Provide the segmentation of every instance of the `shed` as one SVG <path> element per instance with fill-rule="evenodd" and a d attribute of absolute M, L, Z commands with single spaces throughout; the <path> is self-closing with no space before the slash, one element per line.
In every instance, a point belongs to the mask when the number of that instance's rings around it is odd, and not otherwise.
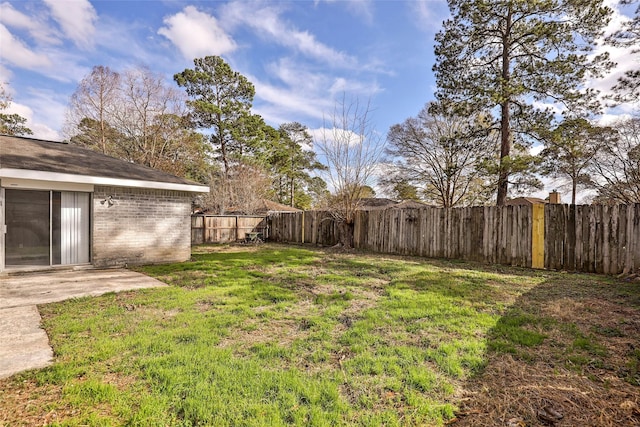
<path fill-rule="evenodd" d="M 183 261 L 190 257 L 190 223 L 191 203 L 196 194 L 209 192 L 208 186 L 70 144 L 22 137 L 0 135 L 0 224 L 4 232 L 0 233 L 0 271 L 30 268 L 49 268 L 59 266 L 93 265 L 99 267 Z"/>

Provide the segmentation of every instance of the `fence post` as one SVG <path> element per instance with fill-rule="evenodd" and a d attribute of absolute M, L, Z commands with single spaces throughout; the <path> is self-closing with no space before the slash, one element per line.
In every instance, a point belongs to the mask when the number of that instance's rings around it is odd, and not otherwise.
<path fill-rule="evenodd" d="M 532 255 L 532 268 L 543 269 L 545 266 L 545 208 L 544 204 L 532 204 L 532 237 L 531 241 L 532 243 L 531 247 Z"/>
<path fill-rule="evenodd" d="M 301 226 L 301 244 L 304 244 L 305 242 L 305 212 L 303 209 L 302 213 Z"/>

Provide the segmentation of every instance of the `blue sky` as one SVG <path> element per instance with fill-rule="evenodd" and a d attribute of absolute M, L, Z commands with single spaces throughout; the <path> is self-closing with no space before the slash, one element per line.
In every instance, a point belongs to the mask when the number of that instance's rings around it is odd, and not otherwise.
<path fill-rule="evenodd" d="M 335 99 L 344 94 L 371 101 L 377 130 L 384 134 L 390 126 L 416 114 L 432 96 L 433 37 L 448 12 L 444 1 L 261 1 L 82 1 L 48 0 L 0 3 L 0 79 L 7 84 L 14 100 L 12 109 L 27 118 L 37 137 L 60 139 L 66 105 L 79 80 L 95 65 L 104 65 L 119 71 L 135 65 L 145 65 L 172 81 L 173 74 L 193 65 L 192 58 L 219 54 L 235 69 L 250 79 L 256 87 L 254 110 L 274 126 L 290 121 L 298 121 L 313 129 L 322 126 L 323 115 L 331 114 Z"/>
<path fill-rule="evenodd" d="M 68 99 L 80 80 L 96 65 L 104 65 L 118 71 L 137 65 L 145 65 L 172 81 L 173 74 L 193 65 L 192 58 L 219 54 L 236 70 L 248 77 L 256 87 L 254 110 L 273 126 L 297 120 L 312 129 L 321 128 L 324 115 L 330 115 L 336 98 L 344 94 L 371 102 L 376 129 L 384 135 L 390 126 L 416 114 L 424 104 L 433 98 L 433 37 L 449 13 L 444 0 L 384 1 L 363 0 L 339 1 L 184 1 L 180 0 L 150 1 L 41 0 L 0 2 L 0 80 L 7 83 L 14 100 L 11 110 L 26 117 L 37 138 L 60 139 Z M 608 89 L 623 70 L 638 66 L 638 55 L 608 48 L 621 66 L 604 80 L 591 83 L 595 88 Z M 606 112 L 605 118 L 629 111 L 630 105 Z M 610 28 L 615 29 L 625 17 L 617 13 Z"/>

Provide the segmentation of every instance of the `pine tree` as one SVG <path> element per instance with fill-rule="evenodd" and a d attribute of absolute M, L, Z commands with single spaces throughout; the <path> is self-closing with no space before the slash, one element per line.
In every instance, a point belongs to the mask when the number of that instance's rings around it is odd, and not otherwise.
<path fill-rule="evenodd" d="M 495 129 L 500 133 L 500 161 L 497 188 L 497 205 L 503 205 L 506 200 L 511 176 L 521 168 L 529 167 L 528 163 L 512 157 L 512 145 L 519 144 L 526 148 L 537 137 L 540 130 L 549 128 L 552 114 L 544 105 L 555 104 L 576 112 L 596 111 L 599 107 L 594 90 L 585 89 L 584 83 L 587 78 L 600 76 L 613 65 L 606 54 L 591 56 L 596 39 L 601 37 L 613 11 L 601 0 L 448 0 L 452 18 L 444 22 L 444 28 L 436 36 L 436 63 L 434 67 L 438 87 L 437 98 L 453 101 L 461 113 L 492 111 L 496 113 Z"/>

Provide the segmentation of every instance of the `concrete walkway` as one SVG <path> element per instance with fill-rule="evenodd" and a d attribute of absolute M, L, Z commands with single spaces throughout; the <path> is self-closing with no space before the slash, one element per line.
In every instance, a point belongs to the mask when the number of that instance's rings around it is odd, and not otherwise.
<path fill-rule="evenodd" d="M 142 274 L 120 269 L 114 270 L 89 270 L 36 273 L 11 276 L 0 276 L 0 379 L 25 370 L 45 367 L 52 363 L 53 355 L 46 333 L 40 326 L 41 318 L 36 305 L 49 303 L 74 298 L 99 295 L 111 292 L 166 286 L 166 284 Z"/>

